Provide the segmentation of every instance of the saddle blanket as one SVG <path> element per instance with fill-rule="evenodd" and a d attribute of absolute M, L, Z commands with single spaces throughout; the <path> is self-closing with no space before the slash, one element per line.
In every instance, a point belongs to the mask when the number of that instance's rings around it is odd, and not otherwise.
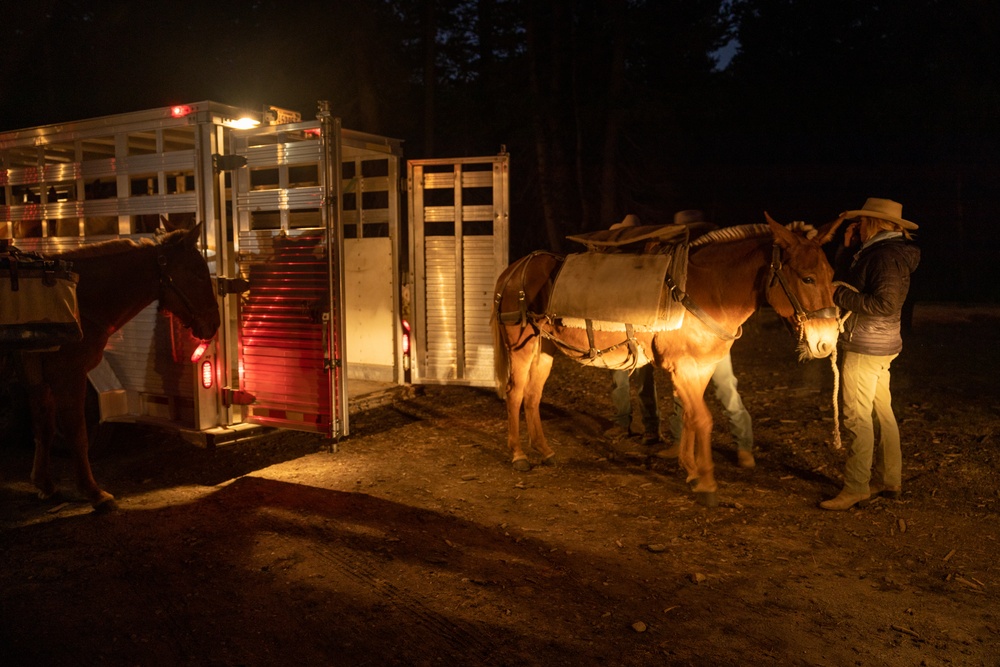
<path fill-rule="evenodd" d="M 76 295 L 78 275 L 70 271 L 67 262 L 47 260 L 33 254 L 28 254 L 7 246 L 0 254 L 0 346 L 21 349 L 38 349 L 55 347 L 82 338 Z"/>
<path fill-rule="evenodd" d="M 561 319 L 563 326 L 585 328 L 589 319 L 594 329 L 605 331 L 624 331 L 626 323 L 632 325 L 636 331 L 665 331 L 679 328 L 683 322 L 684 307 L 672 299 L 664 281 L 669 270 L 686 267 L 687 246 L 678 246 L 673 252 L 666 254 L 644 254 L 587 252 L 568 255 L 555 279 L 546 316 Z M 683 282 L 683 269 L 679 274 Z"/>

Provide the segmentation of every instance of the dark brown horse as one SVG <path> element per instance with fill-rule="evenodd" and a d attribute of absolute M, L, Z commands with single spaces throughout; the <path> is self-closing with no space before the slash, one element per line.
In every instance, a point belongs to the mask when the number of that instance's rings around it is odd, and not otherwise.
<path fill-rule="evenodd" d="M 586 364 L 598 359 L 608 368 L 626 367 L 648 360 L 671 374 L 675 393 L 685 409 L 679 458 L 701 503 L 714 506 L 717 487 L 711 453 L 712 418 L 703 396 L 718 361 L 725 357 L 748 317 L 766 301 L 790 324 L 799 339 L 799 354 L 802 359 L 827 357 L 834 351 L 838 335 L 837 310 L 832 301 L 832 269 L 820 245 L 830 240 L 840 221 L 834 221 L 819 231 L 782 226 L 768 216 L 768 225 L 750 225 L 713 231 L 691 244 L 687 273 L 686 295 L 674 288 L 673 296 L 688 308 L 680 329 L 654 332 L 590 331 L 565 325 L 561 319 L 546 316 L 553 283 L 565 257 L 549 253 L 534 253 L 510 265 L 498 279 L 492 322 L 498 392 L 505 397 L 508 417 L 508 442 L 516 470 L 529 470 L 531 465 L 520 441 L 519 422 L 523 403 L 529 444 L 541 457 L 541 463 L 552 463 L 554 455 L 544 436 L 538 408 L 556 350 Z"/>
<path fill-rule="evenodd" d="M 83 337 L 80 341 L 65 344 L 55 351 L 21 352 L 31 407 L 35 450 L 31 479 L 42 498 L 49 498 L 57 492 L 49 471 L 52 442 L 58 430 L 71 448 L 78 489 L 98 509 L 114 509 L 114 497 L 100 488 L 94 479 L 89 461 L 85 409 L 87 373 L 98 365 L 110 336 L 154 301 L 159 300 L 159 306 L 176 317 L 200 339 L 212 339 L 220 325 L 220 315 L 213 282 L 206 262 L 197 246 L 201 231 L 201 224 L 192 229 L 170 232 L 155 242 L 146 240 L 140 243 L 127 239 L 105 241 L 47 257 L 71 261 L 73 271 L 79 275 L 77 295 Z"/>

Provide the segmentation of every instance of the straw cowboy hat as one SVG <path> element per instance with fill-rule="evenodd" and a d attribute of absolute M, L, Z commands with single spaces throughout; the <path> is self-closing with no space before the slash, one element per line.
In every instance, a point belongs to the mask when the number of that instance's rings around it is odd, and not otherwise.
<path fill-rule="evenodd" d="M 640 221 L 637 215 L 633 214 L 628 214 L 621 222 L 611 225 L 610 230 L 614 230 L 627 227 L 636 227 L 641 225 Z"/>
<path fill-rule="evenodd" d="M 841 214 L 843 218 L 850 219 L 865 216 L 875 218 L 892 222 L 905 229 L 918 229 L 918 225 L 902 218 L 902 205 L 894 201 L 888 199 L 874 198 L 868 198 L 862 208 L 863 209 L 847 211 Z"/>
<path fill-rule="evenodd" d="M 689 209 L 676 212 L 673 217 L 673 224 L 689 224 L 705 222 L 704 214 L 703 211 L 695 209 Z"/>

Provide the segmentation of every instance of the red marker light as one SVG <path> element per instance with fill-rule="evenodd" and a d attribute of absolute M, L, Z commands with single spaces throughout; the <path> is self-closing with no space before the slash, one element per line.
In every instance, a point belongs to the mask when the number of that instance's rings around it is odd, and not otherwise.
<path fill-rule="evenodd" d="M 213 366 L 211 360 L 206 359 L 201 366 L 201 381 L 202 385 L 206 390 L 212 387 L 214 376 Z"/>
<path fill-rule="evenodd" d="M 171 107 L 171 116 L 175 118 L 179 118 L 184 117 L 188 115 L 192 112 L 192 108 L 188 105 L 178 105 Z"/>
<path fill-rule="evenodd" d="M 197 347 L 192 354 L 191 359 L 191 363 L 197 363 L 204 355 L 209 345 L 209 341 L 202 341 Z"/>

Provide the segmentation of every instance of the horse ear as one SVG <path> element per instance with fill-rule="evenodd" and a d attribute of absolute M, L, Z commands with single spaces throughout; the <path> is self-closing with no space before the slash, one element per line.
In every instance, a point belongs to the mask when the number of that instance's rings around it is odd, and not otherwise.
<path fill-rule="evenodd" d="M 203 222 L 198 222 L 195 226 L 188 230 L 185 235 L 185 241 L 196 246 L 201 237 L 201 233 L 204 225 Z"/>
<path fill-rule="evenodd" d="M 845 219 L 843 215 L 838 217 L 838 218 L 824 226 L 819 230 L 814 240 L 819 244 L 822 245 L 830 241 L 839 227 Z"/>
<path fill-rule="evenodd" d="M 765 217 L 774 237 L 776 243 L 784 249 L 790 249 L 800 240 L 798 236 L 784 226 L 777 222 L 765 211 Z"/>

